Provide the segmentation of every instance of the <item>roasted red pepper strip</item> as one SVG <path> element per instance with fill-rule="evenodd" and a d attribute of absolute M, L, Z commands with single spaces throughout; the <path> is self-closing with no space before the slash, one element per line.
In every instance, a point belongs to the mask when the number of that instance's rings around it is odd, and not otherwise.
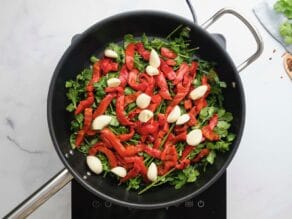
<path fill-rule="evenodd" d="M 187 111 L 188 110 L 192 108 L 192 101 L 189 99 L 188 99 L 184 101 L 184 107 Z"/>
<path fill-rule="evenodd" d="M 148 61 L 150 56 L 150 51 L 149 51 L 145 49 L 143 43 L 141 42 L 139 42 L 134 45 L 136 45 L 136 49 L 139 54 L 141 55 L 144 60 Z"/>
<path fill-rule="evenodd" d="M 92 92 L 91 92 L 87 95 L 89 95 L 87 98 L 87 99 L 80 101 L 80 102 L 77 107 L 75 111 L 75 115 L 79 114 L 80 113 L 86 108 L 90 107 L 94 102 L 94 97 Z"/>
<path fill-rule="evenodd" d="M 131 127 L 130 132 L 126 134 L 122 134 L 117 136 L 121 142 L 128 141 L 129 140 L 134 136 L 135 132 L 134 128 Z"/>
<path fill-rule="evenodd" d="M 175 85 L 182 81 L 184 77 L 185 74 L 188 74 L 189 70 L 189 68 L 188 64 L 184 63 L 182 63 L 176 73 L 176 78 L 174 79 L 173 84 Z"/>
<path fill-rule="evenodd" d="M 139 84 L 137 83 L 138 73 L 139 73 L 137 69 L 133 69 L 133 70 L 129 72 L 128 81 L 129 86 L 135 90 L 145 91 L 145 90 L 147 87 L 147 82 L 144 81 Z"/>
<path fill-rule="evenodd" d="M 163 73 L 161 72 L 158 73 L 160 74 L 156 76 L 156 83 L 157 85 L 160 89 L 159 93 L 163 99 L 170 100 L 172 99 L 170 94 L 169 91 L 167 83 Z"/>
<path fill-rule="evenodd" d="M 196 120 L 197 110 L 196 112 L 197 106 L 193 106 L 195 107 L 192 107 L 190 111 L 188 113 L 190 117 L 190 121 L 189 119 L 188 124 L 189 126 L 193 126 L 197 124 L 197 118 Z"/>
<path fill-rule="evenodd" d="M 106 74 L 111 71 L 117 71 L 118 69 L 118 63 L 115 63 L 112 59 L 108 58 L 104 58 L 100 60 L 100 67 L 102 70 L 104 75 L 105 74 Z"/>
<path fill-rule="evenodd" d="M 136 101 L 137 97 L 143 92 L 139 91 L 137 92 L 133 93 L 135 94 L 125 95 L 125 106 L 131 103 Z"/>
<path fill-rule="evenodd" d="M 134 156 L 130 157 L 125 157 L 124 160 L 128 163 L 134 163 L 134 165 L 137 165 L 137 168 L 138 166 L 142 175 L 146 175 L 147 173 L 147 169 L 144 163 L 144 161 L 142 157 Z"/>
<path fill-rule="evenodd" d="M 176 135 L 173 141 L 174 144 L 178 142 L 185 141 L 186 141 L 187 132 L 185 131 L 181 133 L 177 135 Z"/>
<path fill-rule="evenodd" d="M 203 96 L 202 98 L 195 100 L 196 110 L 198 113 L 205 107 L 207 106 L 207 102 L 205 98 Z"/>
<path fill-rule="evenodd" d="M 93 109 L 91 108 L 86 108 L 84 111 L 84 121 L 83 130 L 86 132 L 90 129 L 93 117 L 92 118 L 92 113 Z"/>
<path fill-rule="evenodd" d="M 165 61 L 164 62 L 161 58 L 161 62 L 160 69 L 169 80 L 174 80 L 176 78 L 176 74 L 172 68 L 173 67 L 168 66 Z"/>
<path fill-rule="evenodd" d="M 209 126 L 212 131 L 216 126 L 218 122 L 218 115 L 216 114 L 214 114 L 210 120 L 209 122 Z"/>
<path fill-rule="evenodd" d="M 124 110 L 125 102 L 125 96 L 123 95 L 121 95 L 117 97 L 116 102 L 116 113 L 118 121 L 123 125 L 132 125 L 134 124 L 130 121 L 129 120 L 126 115 Z"/>
<path fill-rule="evenodd" d="M 81 143 L 82 143 L 85 135 L 85 131 L 82 129 L 83 130 L 79 130 L 78 133 L 76 137 L 75 144 L 77 148 L 79 148 Z"/>
<path fill-rule="evenodd" d="M 194 79 L 196 76 L 198 65 L 198 63 L 193 61 L 191 64 L 190 69 L 190 74 Z"/>
<path fill-rule="evenodd" d="M 93 69 L 92 78 L 90 82 L 90 84 L 93 84 L 99 81 L 100 77 L 100 65 L 99 61 L 95 63 L 94 62 Z"/>
<path fill-rule="evenodd" d="M 176 165 L 176 169 L 183 169 L 187 167 L 188 165 L 189 167 L 190 161 L 191 160 L 187 158 L 190 153 L 192 152 L 195 147 L 187 145 L 184 149 L 182 153 L 182 154 L 179 164 Z"/>
<path fill-rule="evenodd" d="M 168 59 L 165 61 L 167 65 L 171 66 L 175 66 L 176 65 L 176 61 L 172 59 Z"/>
<path fill-rule="evenodd" d="M 140 171 L 140 170 L 137 166 L 133 165 L 135 166 L 128 172 L 126 176 L 120 179 L 121 184 L 122 183 L 128 181 L 128 180 L 137 176 L 138 176 L 138 175 Z"/>
<path fill-rule="evenodd" d="M 134 67 L 134 59 L 135 49 L 135 45 L 134 43 L 130 43 L 126 48 L 125 53 L 125 59 L 126 65 L 129 70 L 132 70 Z"/>
<path fill-rule="evenodd" d="M 111 168 L 113 168 L 117 166 L 117 160 L 113 152 L 109 149 L 103 146 L 101 146 L 98 142 L 97 144 L 93 146 L 90 150 L 92 150 L 91 152 L 92 154 L 94 149 L 95 152 L 100 152 L 106 155 L 107 158 L 109 162 Z"/>
<path fill-rule="evenodd" d="M 159 150 L 145 145 L 144 150 L 144 152 L 155 158 L 160 159 L 161 153 L 161 151 Z"/>
<path fill-rule="evenodd" d="M 123 94 L 124 93 L 124 89 L 122 87 L 118 86 L 119 87 L 107 87 L 105 88 L 105 92 L 108 93 L 116 92 L 120 94 Z"/>
<path fill-rule="evenodd" d="M 121 82 L 120 87 L 124 87 L 123 88 L 127 85 L 128 77 L 129 74 L 127 69 L 126 65 L 123 65 L 121 69 L 119 74 L 119 78 Z"/>
<path fill-rule="evenodd" d="M 157 95 L 153 95 L 151 99 L 152 103 L 148 106 L 148 109 L 153 112 L 155 111 L 160 104 L 162 100 L 161 96 L 158 94 Z"/>
<path fill-rule="evenodd" d="M 162 56 L 166 58 L 173 59 L 177 57 L 176 53 L 170 49 L 169 49 L 165 47 L 161 47 L 160 52 Z"/>
<path fill-rule="evenodd" d="M 158 173 L 159 175 L 163 175 L 167 173 L 171 168 L 176 166 L 178 158 L 177 152 L 175 146 L 173 145 L 169 145 L 167 142 L 165 145 L 165 148 L 161 154 L 161 160 L 164 161 L 162 165 L 158 167 Z"/>
<path fill-rule="evenodd" d="M 196 163 L 199 162 L 202 158 L 206 157 L 209 153 L 209 149 L 205 148 L 201 150 L 197 156 L 193 159 L 192 158 L 192 162 Z"/>
<path fill-rule="evenodd" d="M 119 155 L 123 157 L 135 155 L 136 154 L 142 150 L 142 148 L 137 146 L 129 146 L 125 148 L 121 143 L 118 137 L 109 130 L 109 129 L 106 128 L 100 131 L 100 137 L 103 142 L 108 145 L 110 145 L 116 150 Z"/>
<path fill-rule="evenodd" d="M 220 139 L 219 135 L 212 130 L 208 124 L 207 126 L 205 126 L 201 129 L 203 136 L 207 139 L 211 141 L 216 141 Z"/>
<path fill-rule="evenodd" d="M 94 111 L 93 115 L 93 119 L 100 115 L 104 114 L 104 113 L 111 102 L 116 96 L 116 94 L 112 93 L 110 93 L 106 95 L 99 104 L 95 111 Z"/>
<path fill-rule="evenodd" d="M 139 76 L 139 80 L 143 83 L 146 83 L 147 84 L 146 88 L 144 92 L 149 95 L 152 96 L 153 94 L 153 90 L 155 86 L 155 81 L 154 77 L 150 76 L 149 75 L 145 73 L 141 73 Z"/>

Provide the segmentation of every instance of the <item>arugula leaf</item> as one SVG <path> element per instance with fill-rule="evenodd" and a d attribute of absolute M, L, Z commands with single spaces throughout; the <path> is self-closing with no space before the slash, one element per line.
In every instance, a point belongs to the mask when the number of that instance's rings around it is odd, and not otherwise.
<path fill-rule="evenodd" d="M 182 171 L 179 171 L 172 181 L 170 181 L 170 184 L 175 186 L 175 189 L 179 189 L 187 183 L 194 182 L 196 181 L 197 177 L 198 175 L 199 177 L 199 171 L 194 168 L 193 166 L 190 166 L 186 168 Z"/>
<path fill-rule="evenodd" d="M 118 54 L 118 56 L 115 60 L 119 63 L 124 63 L 125 55 L 123 47 L 115 43 L 111 43 L 106 47 L 114 51 Z"/>
<path fill-rule="evenodd" d="M 127 182 L 127 190 L 132 190 L 130 189 L 137 190 L 141 187 L 140 186 L 142 181 L 142 178 L 140 177 L 134 177 L 136 178 L 129 179 Z"/>
<path fill-rule="evenodd" d="M 280 25 L 280 26 L 279 30 L 281 35 L 284 39 L 285 43 L 289 45 L 290 44 L 292 44 L 292 22 L 287 21 Z"/>
<path fill-rule="evenodd" d="M 213 164 L 215 160 L 216 154 L 216 152 L 212 150 L 208 155 L 206 159 L 208 163 Z"/>
<path fill-rule="evenodd" d="M 142 57 L 137 53 L 135 53 L 134 58 L 134 63 L 135 67 L 140 71 L 138 72 L 144 72 L 145 69 L 148 64 L 148 63 L 144 61 Z"/>
<path fill-rule="evenodd" d="M 136 40 L 132 34 L 126 34 L 124 37 L 124 48 L 125 48 L 131 43 L 136 43 L 137 40 Z"/>
<path fill-rule="evenodd" d="M 102 153 L 98 153 L 96 156 L 99 158 L 102 164 L 103 170 L 105 172 L 109 172 L 110 170 L 110 169 L 109 163 L 107 157 L 103 154 Z"/>
<path fill-rule="evenodd" d="M 274 8 L 276 12 L 283 13 L 288 19 L 292 19 L 292 0 L 279 0 L 274 4 Z"/>

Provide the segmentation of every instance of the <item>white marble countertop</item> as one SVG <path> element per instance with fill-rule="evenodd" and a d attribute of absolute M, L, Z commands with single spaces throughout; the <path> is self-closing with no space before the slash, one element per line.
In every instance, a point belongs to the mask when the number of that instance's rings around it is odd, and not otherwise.
<path fill-rule="evenodd" d="M 130 0 L 118 1 L 108 0 L 64 1 L 1 0 L 0 17 L 0 138 L 1 145 L 0 162 L 0 217 L 6 213 L 50 178 L 63 167 L 52 145 L 48 130 L 46 118 L 46 100 L 49 82 L 56 64 L 65 50 L 69 46 L 71 38 L 74 34 L 81 32 L 94 23 L 108 16 L 125 11 L 140 9 L 151 9 L 167 11 L 192 19 L 184 1 Z M 258 60 L 244 71 L 241 75 L 246 94 L 247 110 L 245 131 L 237 154 L 228 169 L 228 219 L 244 219 L 248 218 L 267 219 L 290 219 L 292 215 L 292 158 L 292 140 L 291 136 L 292 124 L 291 112 L 292 108 L 292 84 L 282 67 L 282 60 L 281 56 L 284 52 L 283 48 L 269 36 L 259 24 L 251 11 L 256 2 L 252 0 L 207 0 L 203 1 L 193 0 L 200 24 L 219 9 L 225 6 L 234 6 L 240 9 L 258 28 L 262 35 L 265 45 L 264 53 Z M 254 47 L 252 39 L 246 30 L 241 32 L 240 26 L 228 16 L 217 24 L 217 29 L 224 30 L 228 41 L 228 48 L 236 63 L 249 55 Z M 70 187 L 69 185 L 33 214 L 30 218 L 70 218 Z"/>

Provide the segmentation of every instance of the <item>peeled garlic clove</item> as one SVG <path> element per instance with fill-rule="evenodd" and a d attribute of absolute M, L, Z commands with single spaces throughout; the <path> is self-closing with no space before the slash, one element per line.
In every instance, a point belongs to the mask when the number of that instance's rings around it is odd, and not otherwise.
<path fill-rule="evenodd" d="M 108 87 L 117 87 L 121 84 L 121 80 L 117 78 L 111 78 L 107 80 L 107 83 Z"/>
<path fill-rule="evenodd" d="M 104 54 L 106 57 L 112 58 L 116 59 L 114 58 L 118 58 L 118 54 L 113 50 L 109 49 L 105 49 Z"/>
<path fill-rule="evenodd" d="M 109 125 L 112 119 L 112 117 L 107 115 L 101 115 L 97 117 L 93 120 L 92 125 L 92 129 L 95 130 L 102 130 L 105 126 Z"/>
<path fill-rule="evenodd" d="M 176 105 L 170 113 L 167 118 L 167 122 L 169 123 L 173 123 L 176 122 L 181 115 L 181 111 L 179 107 L 179 106 Z"/>
<path fill-rule="evenodd" d="M 152 182 L 157 180 L 158 172 L 156 164 L 153 162 L 152 162 L 148 168 L 147 174 L 147 178 L 151 181 L 152 181 Z"/>
<path fill-rule="evenodd" d="M 160 66 L 160 58 L 157 52 L 153 49 L 152 49 L 150 53 L 149 63 L 152 67 L 157 68 Z"/>
<path fill-rule="evenodd" d="M 139 121 L 144 122 L 146 122 L 150 120 L 153 116 L 153 112 L 149 110 L 145 109 L 146 110 L 142 110 L 138 116 Z"/>
<path fill-rule="evenodd" d="M 143 93 L 139 95 L 136 100 L 136 103 L 139 108 L 144 109 L 148 107 L 151 101 L 151 97 L 148 95 L 144 93 Z"/>
<path fill-rule="evenodd" d="M 203 137 L 202 132 L 200 129 L 195 129 L 193 130 L 187 134 L 186 140 L 187 144 L 191 146 L 195 146 L 199 144 L 202 140 Z"/>
<path fill-rule="evenodd" d="M 110 170 L 110 171 L 116 175 L 120 177 L 125 177 L 127 175 L 127 171 L 124 167 L 118 166 L 115 167 Z"/>
<path fill-rule="evenodd" d="M 189 114 L 185 114 L 181 115 L 178 119 L 177 118 L 176 125 L 180 125 L 184 124 L 190 120 L 190 118 Z"/>
<path fill-rule="evenodd" d="M 103 170 L 102 165 L 102 161 L 101 163 L 100 159 L 95 156 L 90 156 L 92 155 L 88 156 L 87 155 L 86 161 L 88 166 L 91 171 L 97 174 L 100 174 Z"/>
<path fill-rule="evenodd" d="M 151 76 L 158 75 L 159 74 L 159 70 L 156 68 L 150 65 L 146 67 L 146 73 Z"/>
<path fill-rule="evenodd" d="M 196 100 L 204 96 L 208 89 L 207 85 L 201 85 L 190 92 L 190 97 L 192 100 Z"/>

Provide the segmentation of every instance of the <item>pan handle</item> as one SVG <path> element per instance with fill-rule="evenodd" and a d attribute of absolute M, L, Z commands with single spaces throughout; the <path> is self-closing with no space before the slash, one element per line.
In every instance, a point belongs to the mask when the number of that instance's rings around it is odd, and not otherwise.
<path fill-rule="evenodd" d="M 4 217 L 6 219 L 16 219 L 25 218 L 28 216 L 35 210 L 50 198 L 57 192 L 61 189 L 73 179 L 73 177 L 66 168 L 65 168 L 58 173 L 29 197 L 26 199 Z"/>
<path fill-rule="evenodd" d="M 262 52 L 264 47 L 262 39 L 260 35 L 254 26 L 243 16 L 239 13 L 233 9 L 229 8 L 224 8 L 215 13 L 214 15 L 201 25 L 204 29 L 207 29 L 209 27 L 223 15 L 226 14 L 230 14 L 235 16 L 236 17 L 245 24 L 252 34 L 257 44 L 257 49 L 255 53 L 248 58 L 243 62 L 237 66 L 237 69 L 239 73 L 253 62 L 260 56 Z"/>

